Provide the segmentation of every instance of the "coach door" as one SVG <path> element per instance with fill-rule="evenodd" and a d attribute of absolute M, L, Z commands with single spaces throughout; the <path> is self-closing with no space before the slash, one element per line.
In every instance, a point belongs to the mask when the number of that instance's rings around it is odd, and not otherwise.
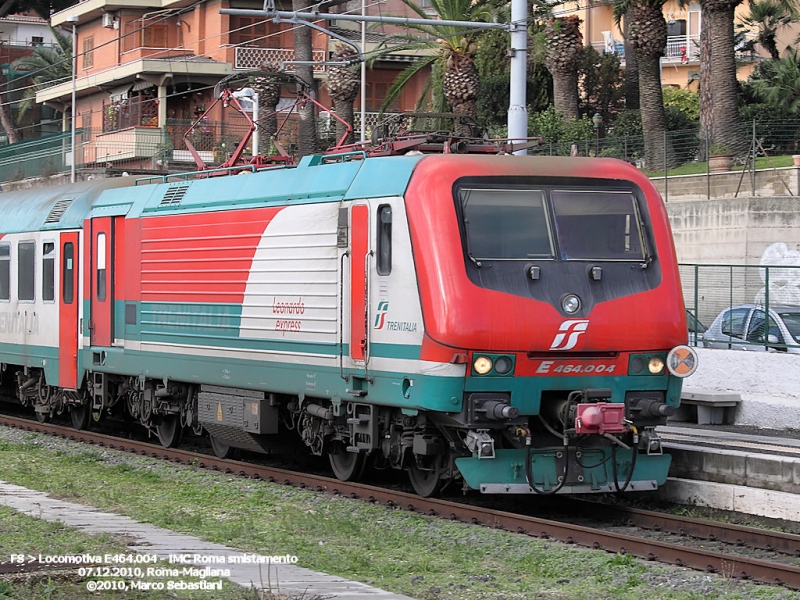
<path fill-rule="evenodd" d="M 78 262 L 78 248 L 79 238 L 77 232 L 68 232 L 60 234 L 60 249 L 57 254 L 60 264 L 54 268 L 60 268 L 60 289 L 57 296 L 59 304 L 59 342 L 58 385 L 63 388 L 70 389 L 77 389 L 77 364 L 79 327 L 78 322 L 79 314 L 78 279 L 79 275 Z"/>
<path fill-rule="evenodd" d="M 368 308 L 369 304 L 368 291 L 368 277 L 369 273 L 368 262 L 370 258 L 369 245 L 369 205 L 353 205 L 351 209 L 350 246 L 350 341 L 349 347 L 350 357 L 354 363 L 363 363 L 365 371 L 369 356 L 368 339 Z"/>
<path fill-rule="evenodd" d="M 113 288 L 112 284 L 113 226 L 111 217 L 100 217 L 91 219 L 91 240 L 90 244 L 91 262 L 89 285 L 89 293 L 91 294 L 89 327 L 90 331 L 90 345 L 95 346 L 111 346 L 113 339 Z"/>

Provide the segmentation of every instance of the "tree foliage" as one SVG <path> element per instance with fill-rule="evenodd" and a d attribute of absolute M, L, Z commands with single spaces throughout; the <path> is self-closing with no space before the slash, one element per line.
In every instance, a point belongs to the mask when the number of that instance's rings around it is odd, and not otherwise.
<path fill-rule="evenodd" d="M 444 91 L 444 73 L 446 65 L 455 58 L 465 57 L 468 61 L 473 61 L 478 49 L 478 30 L 471 29 L 466 32 L 463 28 L 435 24 L 438 18 L 446 20 L 492 21 L 495 13 L 491 0 L 429 0 L 435 15 L 431 16 L 412 0 L 401 0 L 420 18 L 430 20 L 430 24 L 415 24 L 407 26 L 423 35 L 415 36 L 389 36 L 369 59 L 371 64 L 386 54 L 405 51 L 434 50 L 432 54 L 424 57 L 412 64 L 400 73 L 388 90 L 381 109 L 384 110 L 393 103 L 415 74 L 438 63 L 442 77 L 439 81 L 433 77 L 423 93 L 431 92 L 433 98 L 433 111 L 437 110 L 437 104 L 442 107 Z"/>
<path fill-rule="evenodd" d="M 25 90 L 19 106 L 17 122 L 21 122 L 25 114 L 35 102 L 35 92 L 70 79 L 72 75 L 72 39 L 51 27 L 51 31 L 56 41 L 56 45 L 52 47 L 42 46 L 37 46 L 31 56 L 19 58 L 11 63 L 11 69 L 21 73 L 28 73 L 32 85 Z"/>

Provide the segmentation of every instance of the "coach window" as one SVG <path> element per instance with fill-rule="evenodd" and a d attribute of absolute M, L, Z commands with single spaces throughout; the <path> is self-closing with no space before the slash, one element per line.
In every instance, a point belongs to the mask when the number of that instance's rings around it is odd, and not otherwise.
<path fill-rule="evenodd" d="M 96 257 L 97 271 L 97 300 L 103 302 L 106 298 L 106 287 L 107 283 L 106 268 L 106 234 L 103 232 L 99 232 L 97 238 L 97 253 Z"/>
<path fill-rule="evenodd" d="M 46 302 L 53 302 L 55 298 L 55 244 L 52 242 L 44 242 L 42 248 L 42 299 Z"/>
<path fill-rule="evenodd" d="M 21 301 L 35 301 L 35 242 L 20 242 L 18 245 L 18 299 Z"/>
<path fill-rule="evenodd" d="M 72 242 L 68 242 L 64 244 L 62 262 L 62 296 L 64 304 L 72 304 L 74 297 L 74 247 Z"/>
<path fill-rule="evenodd" d="M 392 239 L 392 213 L 391 206 L 387 205 L 382 205 L 378 207 L 377 246 L 377 273 L 380 275 L 389 275 L 391 271 L 391 266 L 392 251 L 391 247 Z"/>
<path fill-rule="evenodd" d="M 4 300 L 6 301 L 10 300 L 10 249 L 11 249 L 9 244 L 0 244 L 0 301 Z"/>

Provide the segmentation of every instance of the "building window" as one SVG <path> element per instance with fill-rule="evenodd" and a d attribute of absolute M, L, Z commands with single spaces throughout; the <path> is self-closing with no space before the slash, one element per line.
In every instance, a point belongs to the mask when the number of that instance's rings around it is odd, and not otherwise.
<path fill-rule="evenodd" d="M 92 126 L 92 111 L 89 111 L 81 113 L 81 128 L 85 130 L 90 130 Z"/>
<path fill-rule="evenodd" d="M 83 39 L 83 61 L 82 63 L 83 69 L 88 69 L 93 67 L 93 53 L 94 45 L 93 36 L 89 36 Z"/>
<path fill-rule="evenodd" d="M 42 299 L 46 302 L 52 302 L 55 298 L 55 244 L 52 242 L 44 242 L 42 248 Z"/>
<path fill-rule="evenodd" d="M 147 48 L 167 48 L 167 27 L 166 23 L 160 22 L 145 27 L 142 31 L 142 42 L 141 46 Z"/>
<path fill-rule="evenodd" d="M 18 245 L 18 299 L 21 301 L 35 301 L 35 287 L 34 283 L 35 279 L 35 242 L 31 241 L 29 242 L 20 242 Z"/>
<path fill-rule="evenodd" d="M 248 17 L 232 15 L 231 22 L 230 44 L 268 48 L 277 48 L 292 47 L 288 40 L 283 39 L 286 32 L 283 26 L 261 17 Z"/>
<path fill-rule="evenodd" d="M 72 241 L 64 244 L 62 263 L 62 296 L 64 304 L 72 304 L 74 296 L 74 247 Z"/>
<path fill-rule="evenodd" d="M 4 300 L 6 301 L 10 300 L 10 262 L 11 264 L 10 252 L 11 248 L 9 244 L 0 244 L 0 301 Z"/>
<path fill-rule="evenodd" d="M 35 46 L 39 46 L 43 45 L 45 39 L 41 36 L 32 36 L 31 41 L 31 45 Z"/>
<path fill-rule="evenodd" d="M 376 81 L 370 82 L 368 81 L 366 85 L 366 110 L 369 112 L 379 112 L 385 99 L 391 84 L 389 81 L 384 82 Z M 400 109 L 400 101 L 398 97 L 391 105 L 386 108 L 386 112 L 398 112 Z"/>

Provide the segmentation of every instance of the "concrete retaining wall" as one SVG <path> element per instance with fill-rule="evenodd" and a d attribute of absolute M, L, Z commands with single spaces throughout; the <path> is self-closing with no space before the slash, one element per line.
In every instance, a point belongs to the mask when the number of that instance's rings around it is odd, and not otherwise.
<path fill-rule="evenodd" d="M 695 200 L 678 202 L 670 201 L 666 205 L 675 241 L 678 258 L 680 263 L 721 264 L 758 264 L 765 249 L 775 243 L 784 242 L 790 250 L 800 250 L 800 198 L 792 196 L 777 197 Z"/>
<path fill-rule="evenodd" d="M 735 412 L 735 424 L 770 429 L 787 430 L 800 430 L 800 355 L 759 352 L 697 348 L 699 363 L 697 371 L 684 382 L 684 389 L 691 391 L 720 391 L 737 393 L 743 398 Z"/>

